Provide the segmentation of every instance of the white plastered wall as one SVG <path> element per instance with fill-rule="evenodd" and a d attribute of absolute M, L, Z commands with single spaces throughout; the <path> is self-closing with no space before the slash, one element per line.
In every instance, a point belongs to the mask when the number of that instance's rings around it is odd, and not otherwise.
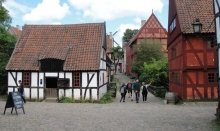
<path fill-rule="evenodd" d="M 80 98 L 80 89 L 74 89 L 74 99 L 75 99 L 79 100 Z"/>
<path fill-rule="evenodd" d="M 22 80 L 22 72 L 17 72 L 17 75 L 16 72 L 11 72 L 13 73 L 8 72 L 8 86 L 16 86 L 18 85 L 19 87 L 19 82 L 17 81 Z M 16 80 L 16 81 L 12 78 L 14 77 Z M 12 77 L 12 75 L 13 75 L 13 76 Z M 16 84 L 17 82 L 17 85 Z"/>
<path fill-rule="evenodd" d="M 71 72 L 67 72 L 66 74 L 66 78 L 70 80 L 70 85 L 68 86 L 72 87 L 72 73 Z M 60 78 L 61 78 L 61 77 L 60 76 Z"/>
<path fill-rule="evenodd" d="M 100 88 L 99 89 L 99 100 L 107 91 L 107 85 L 105 85 Z"/>
<path fill-rule="evenodd" d="M 92 89 L 92 100 L 97 100 L 97 89 Z"/>
<path fill-rule="evenodd" d="M 31 87 L 37 87 L 38 86 L 38 82 L 37 84 L 38 80 L 38 73 L 34 72 L 32 72 L 31 75 Z"/>
<path fill-rule="evenodd" d="M 89 80 L 91 78 L 93 74 L 94 74 L 94 75 L 88 87 L 97 87 L 97 73 L 95 72 L 83 72 L 82 75 L 82 87 L 87 87 L 87 83 L 88 85 L 87 81 L 89 81 L 87 75 L 89 75 Z"/>

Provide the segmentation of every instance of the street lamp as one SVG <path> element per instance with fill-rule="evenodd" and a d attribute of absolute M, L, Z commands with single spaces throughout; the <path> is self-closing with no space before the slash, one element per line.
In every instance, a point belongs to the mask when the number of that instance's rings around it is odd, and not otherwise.
<path fill-rule="evenodd" d="M 193 24 L 192 23 L 194 33 L 201 33 L 202 31 L 202 25 L 199 19 L 197 18 Z"/>

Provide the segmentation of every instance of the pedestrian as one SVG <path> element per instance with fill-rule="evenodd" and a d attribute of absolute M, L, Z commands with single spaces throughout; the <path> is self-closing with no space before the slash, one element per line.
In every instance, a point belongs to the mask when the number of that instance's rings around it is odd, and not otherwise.
<path fill-rule="evenodd" d="M 143 102 L 146 102 L 147 100 L 147 95 L 148 93 L 147 86 L 149 86 L 144 84 L 146 83 L 142 82 L 142 88 L 141 86 L 142 94 Z"/>
<path fill-rule="evenodd" d="M 123 83 L 120 88 L 121 97 L 120 102 L 123 100 L 123 102 L 125 102 L 125 98 L 126 94 L 127 90 L 126 92 L 126 87 L 125 83 Z"/>
<path fill-rule="evenodd" d="M 132 98 L 132 85 L 131 81 L 129 81 L 126 86 L 128 93 L 129 96 L 127 97 Z"/>
<path fill-rule="evenodd" d="M 137 103 L 139 103 L 140 90 L 141 84 L 140 86 L 139 80 L 135 80 L 137 81 L 133 84 L 133 89 L 135 93 L 136 104 Z"/>
<path fill-rule="evenodd" d="M 20 87 L 19 85 L 18 91 L 20 94 L 24 103 L 26 103 L 24 92 L 24 88 L 23 84 L 21 80 L 19 80 Z"/>

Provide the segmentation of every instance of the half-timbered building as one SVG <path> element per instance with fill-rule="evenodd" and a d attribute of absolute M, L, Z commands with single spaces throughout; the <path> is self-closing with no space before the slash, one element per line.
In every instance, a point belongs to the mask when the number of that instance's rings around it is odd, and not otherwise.
<path fill-rule="evenodd" d="M 105 23 L 90 23 L 86 24 L 55 25 L 25 25 L 20 38 L 16 44 L 16 46 L 6 68 L 8 72 L 8 92 L 12 92 L 17 90 L 19 80 L 22 80 L 24 86 L 25 96 L 28 99 L 40 100 L 53 97 L 54 98 L 60 98 L 63 96 L 69 97 L 75 99 L 89 99 L 95 100 L 100 99 L 107 90 L 107 85 L 108 83 L 106 69 L 106 34 Z"/>
<path fill-rule="evenodd" d="M 168 37 L 168 52 L 169 74 L 169 87 L 170 91 L 174 92 L 184 100 L 202 100 L 213 99 L 217 98 L 217 56 L 215 40 L 215 36 L 213 6 L 213 0 L 169 0 L 169 17 L 168 24 L 169 28 Z M 194 33 L 193 26 L 194 22 L 199 22 L 202 24 L 202 28 L 201 33 Z"/>
<path fill-rule="evenodd" d="M 152 13 L 150 17 L 149 17 L 147 21 L 143 21 L 141 22 L 142 26 L 141 27 L 137 33 L 125 46 L 129 46 L 128 48 L 124 47 L 126 50 L 126 55 L 125 53 L 126 61 L 126 74 L 131 74 L 132 72 L 132 62 L 134 58 L 134 49 L 133 51 L 134 45 L 135 45 L 145 40 L 150 40 L 161 45 L 161 49 L 164 53 L 165 56 L 167 56 L 167 32 L 166 30 L 161 24 L 153 12 Z"/>

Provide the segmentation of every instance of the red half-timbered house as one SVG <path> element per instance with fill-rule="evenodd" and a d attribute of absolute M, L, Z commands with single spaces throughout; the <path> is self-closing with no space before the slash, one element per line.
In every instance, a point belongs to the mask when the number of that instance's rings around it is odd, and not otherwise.
<path fill-rule="evenodd" d="M 217 54 L 215 46 L 215 36 L 213 8 L 213 4 L 212 0 L 169 0 L 169 16 L 168 25 L 169 29 L 168 36 L 168 52 L 169 74 L 169 87 L 170 91 L 174 92 L 184 100 L 204 100 L 213 99 L 217 98 Z M 198 19 L 202 25 L 201 33 L 194 33 L 192 24 Z"/>
<path fill-rule="evenodd" d="M 134 37 L 132 38 L 124 48 L 126 49 L 126 74 L 131 74 L 132 70 L 132 62 L 134 57 L 133 46 L 137 44 L 144 40 L 151 40 L 156 42 L 157 43 L 159 42 L 161 45 L 161 49 L 167 57 L 167 32 L 166 30 L 161 24 L 153 12 L 152 13 L 151 15 L 146 22 L 144 21 L 142 21 L 142 26 Z M 128 49 L 126 46 L 129 46 Z"/>

